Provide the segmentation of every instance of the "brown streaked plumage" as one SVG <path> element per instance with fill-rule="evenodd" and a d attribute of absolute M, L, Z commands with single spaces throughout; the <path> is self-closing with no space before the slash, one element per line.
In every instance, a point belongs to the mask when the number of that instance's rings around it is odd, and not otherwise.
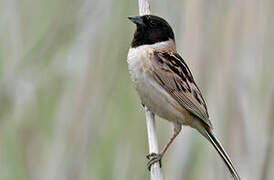
<path fill-rule="evenodd" d="M 149 168 L 154 163 L 161 160 L 170 145 L 179 133 L 182 125 L 186 125 L 196 129 L 212 144 L 226 164 L 230 172 L 235 180 L 241 180 L 229 157 L 220 143 L 212 131 L 212 125 L 209 119 L 209 117 L 206 104 L 200 91 L 194 79 L 190 70 L 185 62 L 177 52 L 175 42 L 173 31 L 167 22 L 163 19 L 159 17 L 151 15 L 131 17 L 129 19 L 135 23 L 137 27 L 128 55 L 127 61 L 131 78 L 143 104 L 152 112 L 174 124 L 174 132 L 172 137 L 159 154 L 154 153 L 148 156 L 150 160 L 148 164 Z"/>
<path fill-rule="evenodd" d="M 206 105 L 201 93 L 195 82 L 191 73 L 188 67 L 182 58 L 175 52 L 164 52 L 154 51 L 154 57 L 151 62 L 150 71 L 157 82 L 160 83 L 163 88 L 183 107 L 184 107 L 194 115 L 200 118 L 207 126 L 212 127 L 208 114 Z"/>

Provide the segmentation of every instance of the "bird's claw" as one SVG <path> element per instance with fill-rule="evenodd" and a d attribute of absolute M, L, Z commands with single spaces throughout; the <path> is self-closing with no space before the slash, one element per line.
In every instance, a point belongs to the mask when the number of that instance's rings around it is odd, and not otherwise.
<path fill-rule="evenodd" d="M 150 171 L 151 170 L 151 166 L 155 163 L 159 162 L 160 168 L 161 168 L 162 163 L 161 165 L 162 154 L 161 153 L 157 154 L 155 153 L 151 153 L 146 156 L 149 161 L 147 164 L 148 170 Z"/>

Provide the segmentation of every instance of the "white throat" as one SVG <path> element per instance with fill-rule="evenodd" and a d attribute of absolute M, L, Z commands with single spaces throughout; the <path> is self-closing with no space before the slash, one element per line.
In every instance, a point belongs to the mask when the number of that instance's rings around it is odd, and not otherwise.
<path fill-rule="evenodd" d="M 144 48 L 154 49 L 158 51 L 165 51 L 176 52 L 176 45 L 174 40 L 173 39 L 169 39 L 169 40 L 161 42 L 158 42 L 153 44 L 147 45 L 143 45 L 136 47 L 135 48 L 138 49 L 146 49 Z M 131 49 L 135 49 L 133 48 L 131 48 Z"/>

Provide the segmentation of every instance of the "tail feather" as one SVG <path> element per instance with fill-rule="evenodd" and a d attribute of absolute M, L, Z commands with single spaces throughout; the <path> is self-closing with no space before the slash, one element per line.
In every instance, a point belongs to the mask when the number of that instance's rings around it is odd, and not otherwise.
<path fill-rule="evenodd" d="M 240 180 L 240 177 L 237 172 L 233 165 L 231 160 L 230 159 L 228 155 L 217 138 L 210 129 L 206 128 L 205 127 L 206 133 L 207 134 L 204 134 L 206 137 L 211 143 L 214 147 L 225 163 L 234 179 L 236 180 Z"/>

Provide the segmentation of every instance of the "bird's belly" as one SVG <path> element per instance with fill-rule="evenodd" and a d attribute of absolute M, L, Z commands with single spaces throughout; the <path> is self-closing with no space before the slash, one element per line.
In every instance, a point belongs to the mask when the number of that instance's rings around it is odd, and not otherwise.
<path fill-rule="evenodd" d="M 190 120 L 190 116 L 188 111 L 184 108 L 175 100 L 155 81 L 153 77 L 151 77 L 150 73 L 146 71 L 144 63 L 140 60 L 139 62 L 128 62 L 129 70 L 131 78 L 143 104 L 148 107 L 150 111 L 163 118 L 170 121 L 175 122 L 182 124 L 188 125 Z"/>
<path fill-rule="evenodd" d="M 144 77 L 137 80 L 136 85 L 136 89 L 138 93 L 140 96 L 142 103 L 146 105 L 150 110 L 159 116 L 167 120 L 179 123 L 180 124 L 185 124 L 185 121 L 187 118 L 183 108 L 155 81 L 150 77 L 146 77 L 149 75 L 144 75 Z"/>

